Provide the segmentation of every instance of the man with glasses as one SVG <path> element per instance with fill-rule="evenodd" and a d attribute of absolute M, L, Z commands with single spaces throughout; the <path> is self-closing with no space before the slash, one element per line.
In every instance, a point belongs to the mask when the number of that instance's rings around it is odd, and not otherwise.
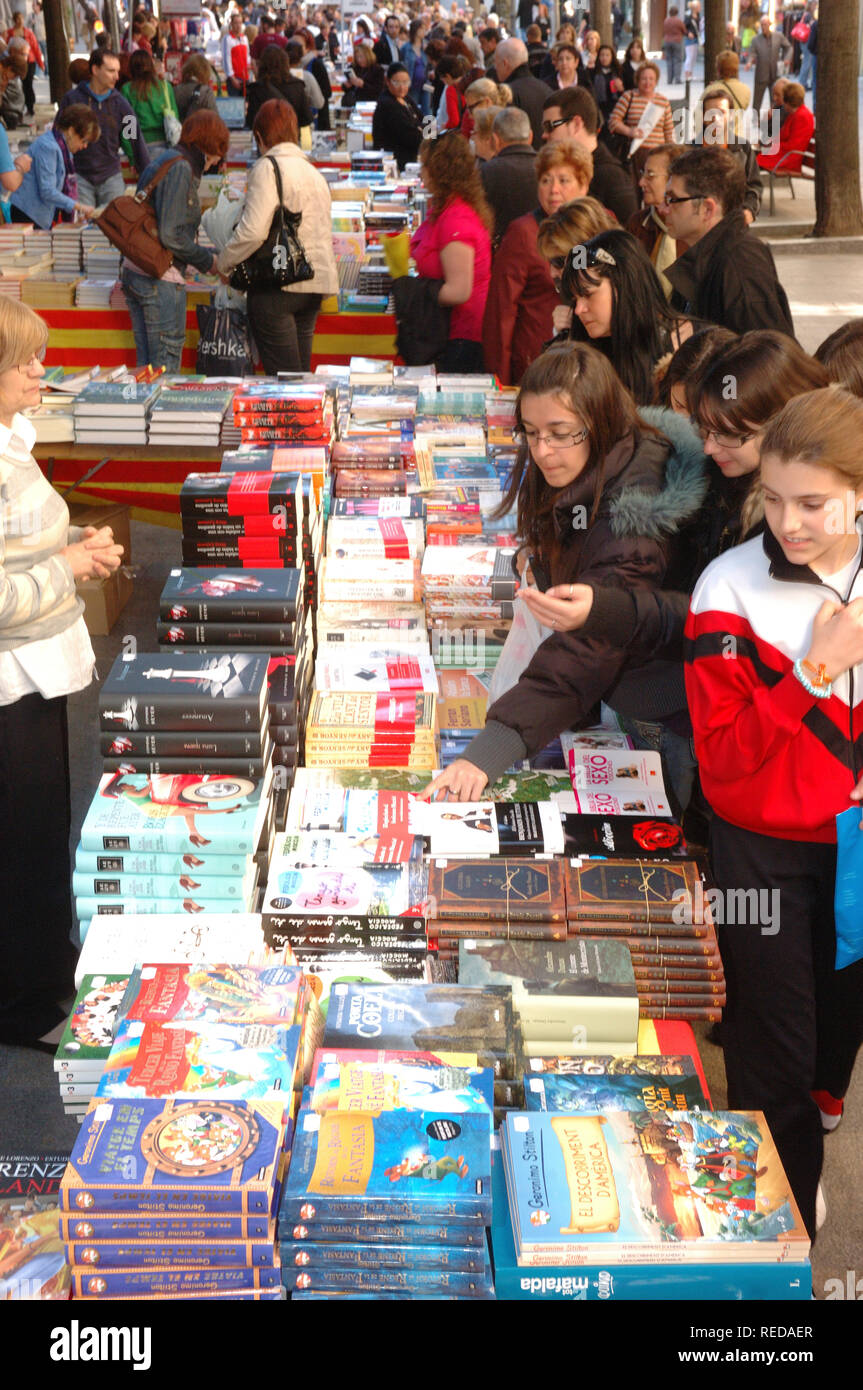
<path fill-rule="evenodd" d="M 545 101 L 542 113 L 542 136 L 544 143 L 571 140 L 592 154 L 594 171 L 588 193 L 615 215 L 622 226 L 626 226 L 629 220 L 638 210 L 637 198 L 631 177 L 603 142 L 598 141 L 600 114 L 594 97 L 583 87 L 572 87 L 552 94 Z"/>
<path fill-rule="evenodd" d="M 526 112 L 515 107 L 505 107 L 497 113 L 492 126 L 491 142 L 495 152 L 493 157 L 480 166 L 480 173 L 486 196 L 494 214 L 495 221 L 493 243 L 496 248 L 513 219 L 535 210 L 537 204 L 537 181 L 535 169 L 536 154 L 531 143 L 532 134 L 530 120 Z"/>
<path fill-rule="evenodd" d="M 673 238 L 686 242 L 689 249 L 664 271 L 673 288 L 672 306 L 687 315 L 743 333 L 755 329 L 773 329 L 795 336 L 787 295 L 780 284 L 770 248 L 749 231 L 743 213 L 746 182 L 742 165 L 728 150 L 701 148 L 689 150 L 672 163 L 660 214 Z"/>

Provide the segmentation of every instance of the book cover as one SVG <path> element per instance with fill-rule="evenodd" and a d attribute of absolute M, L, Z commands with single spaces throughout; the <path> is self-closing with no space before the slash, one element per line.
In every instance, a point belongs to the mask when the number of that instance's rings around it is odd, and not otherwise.
<path fill-rule="evenodd" d="M 270 569 L 221 572 L 178 568 L 171 571 L 160 596 L 159 616 L 162 621 L 187 620 L 194 622 L 258 622 L 283 623 L 295 620 L 304 573 L 301 568 Z"/>
<path fill-rule="evenodd" d="M 68 1154 L 12 1152 L 0 1152 L 0 1301 L 56 1301 L 68 1299 L 71 1279 L 60 1232 L 59 1211 L 59 1187 L 68 1158 Z"/>
<path fill-rule="evenodd" d="M 349 869 L 300 869 L 282 866 L 277 862 L 271 869 L 262 911 L 267 915 L 288 913 L 301 916 L 337 915 L 376 917 L 422 917 L 426 898 L 426 876 L 423 864 L 416 860 L 406 864 L 369 864 Z"/>
<path fill-rule="evenodd" d="M 107 1269 L 137 1269 L 142 1270 L 167 1268 L 208 1270 L 233 1268 L 246 1269 L 277 1267 L 273 1241 L 217 1241 L 210 1239 L 184 1242 L 161 1240 L 156 1243 L 144 1239 L 133 1241 L 86 1240 L 69 1242 L 67 1253 L 71 1264 L 77 1272 Z"/>
<path fill-rule="evenodd" d="M 552 802 L 512 803 L 481 801 L 477 802 L 433 802 L 423 805 L 423 832 L 429 836 L 431 857 L 437 859 L 490 857 L 500 854 L 509 855 L 561 854 L 563 849 L 563 834 L 560 813 Z"/>
<path fill-rule="evenodd" d="M 256 851 L 269 808 L 269 781 L 217 774 L 146 774 L 104 773 L 82 826 L 80 848 L 91 852 L 120 851 L 187 854 L 206 847 L 227 854 L 247 855 Z"/>
<path fill-rule="evenodd" d="M 805 1260 L 810 1244 L 762 1113 L 718 1112 L 610 1111 L 603 1115 L 554 1115 L 531 1112 L 507 1115 L 503 1132 L 503 1153 L 518 1264 L 583 1265 L 614 1258 L 615 1263 L 734 1261 Z"/>
<path fill-rule="evenodd" d="M 563 922 L 566 917 L 562 865 L 558 862 L 525 861 L 502 859 L 448 864 L 444 861 L 432 863 L 429 875 L 429 919 L 441 921 L 448 919 L 486 919 Z"/>
<path fill-rule="evenodd" d="M 460 985 L 369 985 L 346 982 L 334 985 L 330 997 L 323 1048 L 355 1047 L 361 1041 L 379 1048 L 401 1050 L 475 1052 L 480 1066 L 488 1065 L 484 1058 L 505 1059 L 514 1055 L 516 1042 L 511 993 L 506 987 L 471 988 Z"/>
<path fill-rule="evenodd" d="M 121 1099 L 216 1096 L 221 1100 L 252 1100 L 268 1096 L 275 1091 L 292 1092 L 296 1070 L 301 1028 L 272 1028 L 258 1024 L 208 1023 L 143 1022 L 126 1019 L 120 1023 L 104 1072 L 98 1084 L 97 1096 Z"/>
<path fill-rule="evenodd" d="M 191 964 L 142 964 L 132 975 L 123 1008 L 123 1017 L 130 1021 L 195 1025 L 224 1023 L 240 1026 L 292 1027 L 296 1019 L 302 987 L 302 975 L 297 967 L 197 963 Z"/>
<path fill-rule="evenodd" d="M 293 517 L 297 522 L 303 515 L 301 478 L 298 473 L 259 473 L 245 470 L 237 473 L 190 473 L 182 484 L 180 495 L 181 513 L 234 516 L 238 515 L 275 513 L 281 509 L 287 518 Z"/>
<path fill-rule="evenodd" d="M 211 1098 L 193 1101 L 157 1100 L 95 1100 L 85 1116 L 61 1184 L 61 1209 L 68 1212 L 127 1211 L 169 1214 L 173 1212 L 264 1213 L 272 1211 L 284 1136 L 284 1101 L 231 1102 Z"/>
<path fill-rule="evenodd" d="M 631 1039 L 634 1049 L 637 1037 L 639 998 L 628 948 L 625 942 L 580 937 L 570 943 L 464 940 L 459 945 L 459 982 L 470 986 L 508 985 L 528 1039 L 557 1037 L 578 1042 Z"/>
<path fill-rule="evenodd" d="M 308 1106 L 321 1114 L 328 1110 L 366 1110 L 376 1112 L 386 1109 L 440 1110 L 453 1113 L 475 1111 L 491 1113 L 494 1107 L 494 1084 L 492 1071 L 488 1069 L 448 1064 L 425 1063 L 414 1060 L 380 1062 L 372 1058 L 341 1061 L 320 1061 Z"/>
<path fill-rule="evenodd" d="M 401 1109 L 381 1113 L 329 1111 L 321 1115 L 305 1110 L 299 1114 L 281 1210 L 282 1217 L 297 1223 L 340 1214 L 398 1220 L 403 1210 L 424 1219 L 488 1223 L 491 1217 L 491 1134 L 488 1114 L 427 1112 Z"/>
<path fill-rule="evenodd" d="M 525 1109 L 535 1111 L 593 1114 L 612 1110 L 635 1111 L 710 1110 L 698 1078 L 693 1073 L 676 1075 L 660 1070 L 639 1069 L 637 1073 L 596 1072 L 593 1068 L 593 1058 L 577 1058 L 584 1065 L 581 1073 L 533 1075 L 526 1077 L 524 1089 Z"/>
<path fill-rule="evenodd" d="M 56 1052 L 54 1063 L 55 1071 L 62 1072 L 74 1067 L 76 1074 L 87 1073 L 98 1079 L 103 1070 L 112 1046 L 114 1027 L 129 981 L 129 974 L 87 974 L 78 989 L 77 995 Z"/>
<path fill-rule="evenodd" d="M 147 653 L 117 657 L 99 692 L 100 725 L 104 731 L 154 729 L 159 730 L 230 731 L 261 727 L 266 702 L 268 658 L 266 654 L 208 654 L 178 653 Z"/>
<path fill-rule="evenodd" d="M 137 964 L 154 956 L 161 962 L 172 963 L 231 960 L 242 962 L 258 957 L 265 948 L 260 916 L 256 914 L 201 914 L 167 913 L 158 915 L 95 916 L 83 937 L 82 949 L 76 968 L 76 989 L 87 973 L 131 973 Z"/>
<path fill-rule="evenodd" d="M 671 818 L 600 815 L 581 813 L 563 813 L 564 852 L 567 856 L 636 859 L 677 859 L 690 857 L 681 826 Z"/>
<path fill-rule="evenodd" d="M 645 862 L 639 859 L 618 859 L 613 861 L 581 864 L 571 859 L 564 864 L 567 916 L 570 921 L 636 921 L 682 925 L 684 916 L 695 924 L 704 922 L 700 875 L 697 865 L 691 860 L 674 863 Z"/>

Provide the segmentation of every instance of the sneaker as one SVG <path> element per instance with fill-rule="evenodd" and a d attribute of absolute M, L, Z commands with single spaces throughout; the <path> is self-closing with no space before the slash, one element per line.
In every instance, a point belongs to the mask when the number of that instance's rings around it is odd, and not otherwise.
<path fill-rule="evenodd" d="M 821 1182 L 819 1182 L 816 1193 L 815 1213 L 816 1221 L 816 1231 L 819 1231 L 825 1224 L 827 1217 L 827 1206 Z"/>
<path fill-rule="evenodd" d="M 836 1098 L 826 1091 L 812 1091 L 812 1097 L 818 1106 L 821 1115 L 822 1129 L 825 1134 L 835 1131 L 841 1121 L 844 1110 L 844 1100 Z"/>

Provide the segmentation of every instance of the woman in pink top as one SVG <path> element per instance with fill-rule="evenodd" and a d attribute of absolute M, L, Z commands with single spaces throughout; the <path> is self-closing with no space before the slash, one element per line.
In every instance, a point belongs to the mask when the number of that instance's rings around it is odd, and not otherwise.
<path fill-rule="evenodd" d="M 422 182 L 431 195 L 429 215 L 411 239 L 411 251 L 420 277 L 442 280 L 437 303 L 451 309 L 448 345 L 435 365 L 444 372 L 483 372 L 482 325 L 491 272 L 491 229 L 494 221 L 484 194 L 476 160 L 465 137 L 457 133 L 423 142 L 419 152 Z"/>

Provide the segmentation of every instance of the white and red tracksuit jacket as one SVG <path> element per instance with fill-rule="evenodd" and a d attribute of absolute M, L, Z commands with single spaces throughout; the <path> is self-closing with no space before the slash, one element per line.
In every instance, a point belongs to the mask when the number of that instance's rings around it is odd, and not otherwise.
<path fill-rule="evenodd" d="M 835 816 L 853 804 L 848 797 L 863 771 L 863 663 L 837 679 L 829 700 L 812 697 L 792 672 L 793 663 L 810 649 L 814 616 L 825 601 L 843 601 L 863 596 L 863 562 L 846 592 L 840 595 L 808 567 L 790 564 L 771 532 L 767 532 L 723 554 L 708 566 L 695 586 L 685 631 L 685 680 L 701 783 L 707 801 L 719 816 L 736 826 L 779 838 L 812 842 L 836 842 Z"/>

